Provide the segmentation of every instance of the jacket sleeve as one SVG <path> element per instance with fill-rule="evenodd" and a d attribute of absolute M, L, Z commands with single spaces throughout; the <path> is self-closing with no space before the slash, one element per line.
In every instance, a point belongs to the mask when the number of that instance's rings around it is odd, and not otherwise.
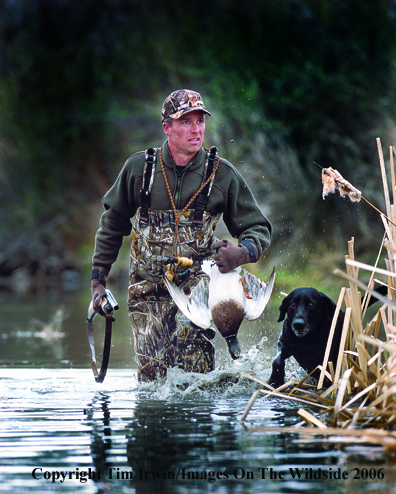
<path fill-rule="evenodd" d="M 130 235 L 132 226 L 130 219 L 123 216 L 115 210 L 109 207 L 102 215 L 100 221 L 100 226 L 95 237 L 95 245 L 94 254 L 92 260 L 92 264 L 96 266 L 101 266 L 110 271 L 112 265 L 116 260 L 123 241 L 123 237 Z"/>
<path fill-rule="evenodd" d="M 260 257 L 270 244 L 272 229 L 272 225 L 260 209 L 252 192 L 239 172 L 230 164 L 231 170 L 228 171 L 231 178 L 228 189 L 227 206 L 223 216 L 224 221 L 231 235 L 240 242 L 247 240 L 252 242 L 256 245 Z"/>
<path fill-rule="evenodd" d="M 95 237 L 95 245 L 94 254 L 92 259 L 93 265 L 100 266 L 110 270 L 111 266 L 116 260 L 123 241 L 123 236 L 129 236 L 132 228 L 131 219 L 135 214 L 136 210 L 134 197 L 135 191 L 135 183 L 133 169 L 133 159 L 130 158 L 125 164 L 114 184 L 104 197 L 102 201 L 105 210 L 102 215 L 100 221 L 100 225 Z"/>

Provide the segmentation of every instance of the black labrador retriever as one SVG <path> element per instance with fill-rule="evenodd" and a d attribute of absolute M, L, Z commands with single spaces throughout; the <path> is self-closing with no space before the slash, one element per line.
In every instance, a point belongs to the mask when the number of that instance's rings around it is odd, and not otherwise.
<path fill-rule="evenodd" d="M 302 287 L 294 290 L 284 298 L 280 307 L 280 316 L 277 322 L 284 321 L 278 341 L 277 354 L 272 365 L 272 372 L 268 382 L 274 387 L 278 387 L 284 384 L 285 374 L 285 360 L 293 356 L 301 367 L 308 373 L 312 372 L 317 366 L 322 365 L 336 305 L 329 297 L 313 288 L 309 287 Z M 340 310 L 336 326 L 328 361 L 332 361 L 335 367 L 337 361 L 344 318 L 344 312 Z M 312 376 L 318 378 L 320 374 L 318 369 Z M 329 380 L 326 378 L 325 386 L 329 384 Z"/>
<path fill-rule="evenodd" d="M 292 291 L 288 296 L 284 298 L 280 307 L 280 316 L 277 322 L 284 321 L 278 341 L 277 354 L 272 365 L 272 372 L 268 382 L 271 386 L 278 387 L 284 384 L 285 372 L 285 360 L 292 355 L 298 363 L 307 373 L 311 373 L 317 366 L 322 365 L 336 305 L 329 297 L 313 288 L 309 287 L 301 287 Z M 345 314 L 340 310 L 336 325 L 328 361 L 335 366 L 338 358 L 343 323 Z M 375 291 L 381 295 L 385 295 L 388 290 L 387 286 L 378 286 Z M 370 306 L 379 300 L 373 294 L 368 304 Z M 326 377 L 323 384 L 328 387 L 331 381 Z M 321 373 L 317 369 L 312 376 L 318 378 Z"/>

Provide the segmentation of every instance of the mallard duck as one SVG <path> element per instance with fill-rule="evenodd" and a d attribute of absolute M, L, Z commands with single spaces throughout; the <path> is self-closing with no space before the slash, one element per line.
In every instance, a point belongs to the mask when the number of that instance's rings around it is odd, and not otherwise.
<path fill-rule="evenodd" d="M 273 270 L 267 283 L 262 282 L 246 270 L 239 267 L 224 274 L 220 272 L 216 265 L 210 261 L 204 261 L 201 268 L 209 277 L 209 290 L 206 279 L 201 280 L 188 296 L 171 281 L 165 278 L 165 283 L 170 294 L 181 312 L 196 325 L 204 329 L 210 328 L 213 323 L 226 341 L 232 358 L 237 360 L 241 355 L 241 350 L 237 337 L 238 332 L 243 319 L 254 320 L 261 315 L 268 302 L 272 292 L 275 276 L 275 267 Z"/>

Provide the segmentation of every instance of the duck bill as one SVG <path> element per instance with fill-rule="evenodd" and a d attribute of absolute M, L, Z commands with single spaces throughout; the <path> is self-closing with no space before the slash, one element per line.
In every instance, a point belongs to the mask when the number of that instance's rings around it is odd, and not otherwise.
<path fill-rule="evenodd" d="M 237 334 L 225 337 L 228 346 L 229 352 L 233 360 L 235 360 L 241 357 L 242 353 L 237 337 Z"/>

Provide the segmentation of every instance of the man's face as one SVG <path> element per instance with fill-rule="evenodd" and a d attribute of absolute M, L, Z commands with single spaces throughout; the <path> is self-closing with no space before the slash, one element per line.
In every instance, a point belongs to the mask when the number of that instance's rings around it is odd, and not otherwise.
<path fill-rule="evenodd" d="M 175 152 L 181 154 L 193 157 L 203 144 L 205 131 L 205 121 L 204 112 L 196 110 L 198 111 L 192 111 L 173 121 L 171 126 L 165 122 L 163 124 L 164 131 L 168 138 L 170 148 L 171 152 Z"/>

